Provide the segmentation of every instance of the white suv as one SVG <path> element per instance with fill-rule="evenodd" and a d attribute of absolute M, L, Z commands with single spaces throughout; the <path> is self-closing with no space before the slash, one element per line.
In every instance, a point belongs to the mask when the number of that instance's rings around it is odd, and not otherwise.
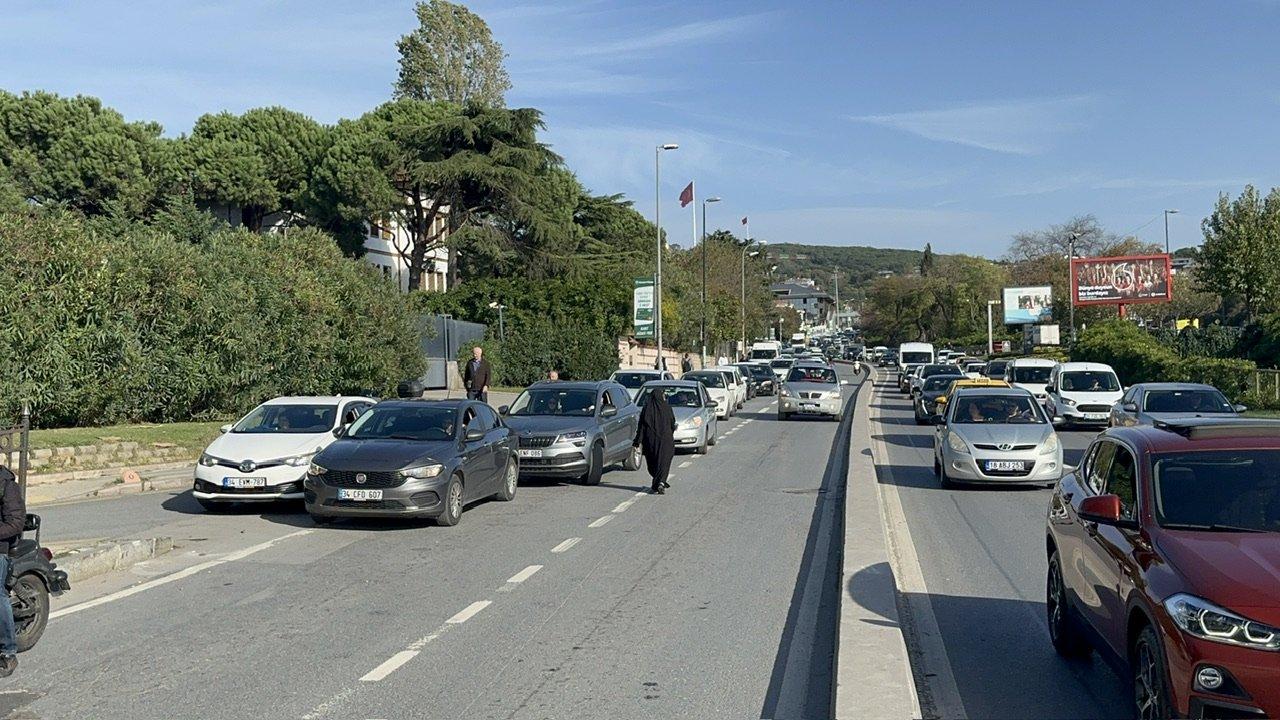
<path fill-rule="evenodd" d="M 302 481 L 313 456 L 336 439 L 336 431 L 347 426 L 377 401 L 371 398 L 359 396 L 326 396 L 322 397 L 279 397 L 261 404 L 236 423 L 223 426 L 221 435 L 206 448 L 195 467 L 193 495 L 207 511 L 234 502 L 265 502 L 303 499 Z"/>
<path fill-rule="evenodd" d="M 1112 367 L 1103 363 L 1069 362 L 1057 365 L 1050 375 L 1045 406 L 1055 423 L 1068 427 L 1075 425 L 1109 425 L 1111 409 L 1123 396 L 1123 389 Z"/>
<path fill-rule="evenodd" d="M 1004 380 L 1012 386 L 1024 389 L 1032 393 L 1042 404 L 1047 398 L 1046 386 L 1054 368 L 1058 365 L 1057 361 L 1043 358 L 1017 358 L 1009 362 L 1005 369 Z"/>

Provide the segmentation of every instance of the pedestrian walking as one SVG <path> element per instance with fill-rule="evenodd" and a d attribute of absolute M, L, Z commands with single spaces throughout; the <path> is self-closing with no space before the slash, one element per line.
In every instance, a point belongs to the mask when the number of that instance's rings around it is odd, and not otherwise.
<path fill-rule="evenodd" d="M 463 379 L 468 399 L 477 400 L 488 403 L 487 397 L 492 375 L 491 367 L 488 361 L 483 358 L 483 348 L 476 346 L 472 349 L 472 359 L 467 362 L 463 375 Z"/>
<path fill-rule="evenodd" d="M 676 424 L 673 412 L 664 393 L 659 390 L 648 394 L 648 398 L 641 412 L 637 434 L 633 445 L 642 450 L 652 480 L 651 491 L 656 494 L 664 494 L 665 489 L 669 487 L 668 478 L 670 467 L 675 450 L 674 435 Z"/>
<path fill-rule="evenodd" d="M 693 368 L 691 357 L 687 352 L 683 357 L 681 365 L 682 374 L 691 372 Z"/>
<path fill-rule="evenodd" d="M 17 668 L 17 653 L 16 634 L 12 606 L 7 586 L 11 562 L 10 554 L 16 542 L 20 539 L 25 526 L 26 510 L 22 491 L 13 472 L 0 464 L 0 551 L 0 578 L 5 580 L 5 588 L 0 591 L 0 677 L 9 677 Z"/>

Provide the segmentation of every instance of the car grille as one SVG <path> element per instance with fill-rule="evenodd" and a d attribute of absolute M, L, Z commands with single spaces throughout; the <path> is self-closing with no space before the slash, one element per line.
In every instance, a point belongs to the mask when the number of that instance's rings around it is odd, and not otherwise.
<path fill-rule="evenodd" d="M 321 477 L 326 485 L 345 488 L 387 488 L 401 486 L 406 479 L 397 472 L 374 472 L 358 473 L 366 476 L 365 482 L 361 483 L 356 481 L 357 471 L 346 471 L 330 470 Z"/>
<path fill-rule="evenodd" d="M 1034 444 L 1021 444 L 1017 445 L 1014 445 L 1006 451 L 1023 451 L 1035 449 L 1037 446 Z M 994 444 L 983 444 L 975 443 L 974 447 L 978 449 L 989 450 L 1002 450 L 1004 449 Z"/>
<path fill-rule="evenodd" d="M 519 447 L 524 448 L 544 448 L 550 446 L 554 441 L 556 436 L 521 436 L 519 439 Z"/>
<path fill-rule="evenodd" d="M 400 501 L 394 500 L 366 501 L 340 499 L 328 499 L 323 504 L 328 507 L 361 509 L 384 510 L 399 510 L 404 509 L 404 505 Z"/>
<path fill-rule="evenodd" d="M 802 399 L 822 399 L 824 392 L 801 392 L 798 396 Z"/>
<path fill-rule="evenodd" d="M 225 487 L 219 484 L 207 482 L 198 479 L 195 483 L 195 489 L 201 492 L 233 495 L 237 494 L 244 495 L 255 495 L 285 493 L 294 493 L 299 490 L 300 482 L 293 482 L 280 485 L 251 488 L 245 488 Z"/>
<path fill-rule="evenodd" d="M 1087 405 L 1080 405 L 1076 407 L 1080 412 L 1089 413 L 1106 413 L 1111 411 L 1111 405 L 1093 404 Z"/>

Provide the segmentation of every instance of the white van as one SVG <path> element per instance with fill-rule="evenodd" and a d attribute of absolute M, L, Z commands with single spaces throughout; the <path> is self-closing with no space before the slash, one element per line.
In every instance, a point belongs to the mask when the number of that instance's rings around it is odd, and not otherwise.
<path fill-rule="evenodd" d="M 749 360 L 756 361 L 771 361 L 780 357 L 782 348 L 781 342 L 776 341 L 761 341 L 753 343 L 750 349 L 750 353 Z"/>
<path fill-rule="evenodd" d="M 1055 423 L 1068 427 L 1075 425 L 1109 425 L 1111 409 L 1122 398 L 1124 390 L 1111 366 L 1102 363 L 1080 362 L 1059 363 L 1053 370 L 1048 381 L 1046 408 Z"/>
<path fill-rule="evenodd" d="M 917 366 L 935 363 L 934 347 L 931 343 L 915 342 L 901 343 L 898 352 L 898 368 L 900 373 L 907 373 Z"/>
<path fill-rule="evenodd" d="M 1058 365 L 1057 361 L 1044 358 L 1018 358 L 1009 361 L 1005 368 L 1004 380 L 1012 386 L 1024 389 L 1030 392 L 1042 403 L 1047 399 L 1046 386 L 1054 368 Z"/>

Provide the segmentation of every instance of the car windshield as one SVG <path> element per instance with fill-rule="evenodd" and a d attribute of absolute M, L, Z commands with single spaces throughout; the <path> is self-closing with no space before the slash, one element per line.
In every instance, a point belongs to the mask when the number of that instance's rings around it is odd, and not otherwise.
<path fill-rule="evenodd" d="M 694 408 L 703 407 L 698 391 L 692 388 L 665 386 L 658 386 L 666 397 L 669 405 L 673 407 L 683 407 Z M 652 386 L 643 389 L 637 397 L 636 404 L 643 407 L 656 389 Z"/>
<path fill-rule="evenodd" d="M 1148 412 L 1167 413 L 1235 413 L 1231 403 L 1217 390 L 1150 390 L 1146 392 L 1143 409 Z"/>
<path fill-rule="evenodd" d="M 657 373 L 624 372 L 614 373 L 613 380 L 618 383 L 629 389 L 639 389 L 643 384 L 661 378 Z"/>
<path fill-rule="evenodd" d="M 790 367 L 793 363 L 793 361 L 789 359 L 777 359 L 770 362 L 770 366 L 773 368 L 785 368 Z"/>
<path fill-rule="evenodd" d="M 952 383 L 961 377 L 950 373 L 949 375 L 936 375 L 926 380 L 923 385 L 923 390 L 928 391 L 943 391 Z"/>
<path fill-rule="evenodd" d="M 724 376 L 718 373 L 709 373 L 693 373 L 685 374 L 681 379 L 695 380 L 707 387 L 724 389 L 726 385 Z"/>
<path fill-rule="evenodd" d="M 1075 371 L 1073 372 L 1062 373 L 1060 380 L 1060 389 L 1064 391 L 1091 392 L 1112 392 L 1120 390 L 1120 384 L 1114 373 L 1107 371 Z"/>
<path fill-rule="evenodd" d="M 901 354 L 901 362 L 904 364 L 922 364 L 932 362 L 934 358 L 930 352 L 913 352 L 909 351 Z"/>
<path fill-rule="evenodd" d="M 793 368 L 788 377 L 788 382 L 798 382 L 813 383 L 834 384 L 837 382 L 835 373 L 832 369 L 813 366 Z"/>
<path fill-rule="evenodd" d="M 260 406 L 248 414 L 231 429 L 231 433 L 244 434 L 303 434 L 327 432 L 333 428 L 337 412 L 336 405 L 273 404 Z"/>
<path fill-rule="evenodd" d="M 772 376 L 772 373 L 765 367 L 758 365 L 741 365 L 740 368 L 743 372 L 745 374 L 758 379 L 764 379 Z"/>
<path fill-rule="evenodd" d="M 1012 378 L 1013 382 L 1027 384 L 1046 384 L 1052 370 L 1052 366 L 1015 366 L 1012 373 Z"/>
<path fill-rule="evenodd" d="M 964 395 L 956 398 L 953 422 L 960 424 L 1043 424 L 1046 420 L 1037 409 L 1036 404 L 1032 398 L 1007 395 Z"/>
<path fill-rule="evenodd" d="M 590 416 L 594 414 L 597 395 L 595 389 L 563 389 L 547 387 L 526 389 L 513 403 L 508 410 L 509 416 Z"/>
<path fill-rule="evenodd" d="M 778 357 L 778 351 L 771 349 L 753 349 L 750 356 L 754 360 L 769 360 Z"/>
<path fill-rule="evenodd" d="M 981 373 L 985 369 L 985 364 L 981 363 L 968 363 L 965 368 L 966 372 Z"/>
<path fill-rule="evenodd" d="M 449 407 L 430 406 L 418 407 L 379 407 L 375 406 L 356 420 L 347 431 L 347 437 L 354 439 L 391 439 L 421 441 L 431 441 L 452 440 L 455 436 L 456 409 Z"/>
<path fill-rule="evenodd" d="M 1206 530 L 1245 530 L 1280 532 L 1280 449 L 1205 451 L 1153 455 L 1153 473 L 1157 518 L 1162 526 Z"/>

